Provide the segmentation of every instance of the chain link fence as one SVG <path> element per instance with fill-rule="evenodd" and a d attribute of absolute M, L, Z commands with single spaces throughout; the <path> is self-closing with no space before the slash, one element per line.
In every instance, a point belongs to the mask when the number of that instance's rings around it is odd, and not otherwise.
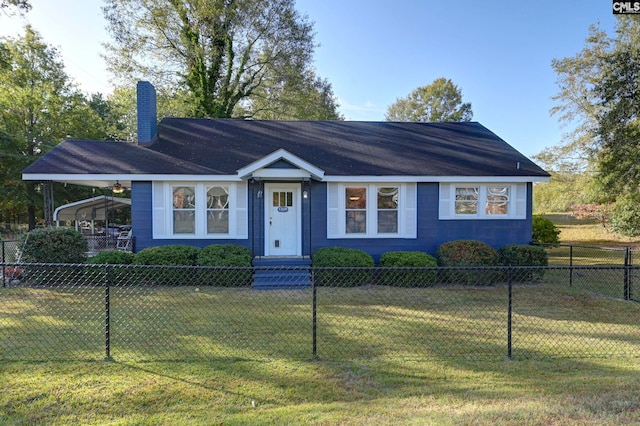
<path fill-rule="evenodd" d="M 252 359 L 279 358 L 337 360 L 364 358 L 493 358 L 582 357 L 629 354 L 640 355 L 640 304 L 633 302 L 633 278 L 640 267 L 626 265 L 470 268 L 345 268 L 277 267 L 244 268 L 66 264 L 26 264 L 2 263 L 3 281 L 0 291 L 0 360 L 103 359 L 147 361 L 228 358 Z M 272 277 L 270 288 L 256 287 L 254 279 L 267 273 Z"/>

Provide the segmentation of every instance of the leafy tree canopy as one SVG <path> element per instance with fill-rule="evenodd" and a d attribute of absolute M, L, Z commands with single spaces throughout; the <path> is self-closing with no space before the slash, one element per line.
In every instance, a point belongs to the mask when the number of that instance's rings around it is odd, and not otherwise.
<path fill-rule="evenodd" d="M 106 59 L 110 70 L 123 86 L 140 79 L 151 80 L 162 91 L 176 91 L 185 115 L 199 117 L 236 117 L 257 115 L 266 111 L 288 111 L 286 116 L 298 107 L 285 101 L 292 92 L 302 94 L 294 99 L 299 104 L 306 103 L 309 94 L 320 98 L 315 104 L 331 109 L 335 102 L 328 83 L 312 75 L 310 66 L 314 49 L 312 24 L 295 10 L 294 0 L 105 0 L 104 13 L 114 42 L 107 44 Z"/>
<path fill-rule="evenodd" d="M 470 103 L 463 103 L 461 90 L 450 79 L 439 78 L 429 85 L 420 87 L 411 92 L 407 97 L 398 99 L 388 107 L 385 117 L 387 121 L 418 122 L 445 122 L 470 121 L 473 116 L 472 108 Z"/>
<path fill-rule="evenodd" d="M 42 196 L 38 193 L 39 182 L 22 182 L 20 171 L 63 140 L 72 138 L 103 139 L 105 132 L 100 118 L 65 73 L 63 64 L 56 49 L 47 45 L 33 28 L 26 26 L 24 35 L 16 38 L 0 38 L 0 130 L 0 177 L 4 183 L 0 190 L 0 207 L 7 209 L 27 209 L 30 228 L 35 226 L 36 205 L 42 205 Z"/>

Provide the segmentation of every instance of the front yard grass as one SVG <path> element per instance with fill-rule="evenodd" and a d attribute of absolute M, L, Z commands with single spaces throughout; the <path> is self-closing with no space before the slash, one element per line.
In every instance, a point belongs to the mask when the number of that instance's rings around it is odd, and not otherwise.
<path fill-rule="evenodd" d="M 0 300 L 0 357 L 7 357 L 0 365 L 0 424 L 116 424 L 208 424 L 241 425 L 282 424 L 353 425 L 376 424 L 614 425 L 640 423 L 640 305 L 561 285 L 528 284 L 514 286 L 514 359 L 506 358 L 506 291 L 505 287 L 408 289 L 376 287 L 318 289 L 318 360 L 311 360 L 311 291 L 259 292 L 248 290 L 183 287 L 155 291 L 150 288 L 113 290 L 113 361 L 102 361 L 103 316 L 90 314 L 96 307 L 100 313 L 103 289 L 85 289 L 72 297 L 68 291 L 39 289 L 2 289 Z M 48 315 L 40 308 L 44 302 L 56 307 L 57 315 Z M 91 344 L 77 345 L 90 335 Z"/>

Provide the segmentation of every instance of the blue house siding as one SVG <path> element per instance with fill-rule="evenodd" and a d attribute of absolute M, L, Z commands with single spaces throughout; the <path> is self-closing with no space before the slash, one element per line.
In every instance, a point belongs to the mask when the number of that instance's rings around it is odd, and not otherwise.
<path fill-rule="evenodd" d="M 438 220 L 439 183 L 420 183 L 417 187 L 417 209 L 419 213 L 417 220 L 417 239 L 396 238 L 327 239 L 327 183 L 313 181 L 301 183 L 301 191 L 308 191 L 308 199 L 302 199 L 302 255 L 309 255 L 319 248 L 331 246 L 340 246 L 361 249 L 371 254 L 377 263 L 381 254 L 390 251 L 422 251 L 435 255 L 438 248 L 444 242 L 461 239 L 473 239 L 482 241 L 497 249 L 506 244 L 528 244 L 531 238 L 531 224 L 532 184 L 527 184 L 527 218 L 523 220 Z M 213 244 L 235 244 L 251 248 L 255 256 L 264 255 L 264 211 L 266 201 L 264 195 L 264 181 L 251 181 L 249 185 L 248 196 L 249 219 L 247 239 L 153 239 L 152 220 L 152 182 L 134 182 L 132 186 L 132 223 L 137 251 L 151 246 L 181 244 L 203 247 Z"/>
<path fill-rule="evenodd" d="M 327 239 L 327 203 L 326 184 L 315 184 L 312 193 L 313 218 L 311 226 L 312 238 L 312 250 L 329 246 L 340 246 L 361 249 L 372 255 L 377 263 L 381 254 L 390 251 L 422 251 L 435 255 L 439 246 L 445 242 L 461 239 L 473 239 L 482 241 L 497 249 L 507 244 L 528 244 L 531 239 L 531 216 L 528 212 L 526 220 L 438 220 L 439 188 L 439 183 L 419 183 L 417 189 L 418 198 L 417 239 L 407 239 L 401 238 Z M 530 213 L 532 185 L 528 183 L 527 190 L 527 209 Z"/>
<path fill-rule="evenodd" d="M 245 246 L 251 248 L 252 235 L 251 234 L 251 222 L 249 225 L 249 238 L 243 239 L 153 239 L 152 218 L 152 183 L 147 181 L 143 182 L 132 182 L 131 194 L 132 202 L 132 228 L 135 239 L 135 250 L 139 251 L 145 248 L 155 246 L 184 244 L 199 247 L 204 247 L 214 244 L 232 244 Z M 250 198 L 249 203 L 249 210 L 253 212 L 252 200 Z M 250 223 L 253 218 L 250 213 L 249 217 Z"/>

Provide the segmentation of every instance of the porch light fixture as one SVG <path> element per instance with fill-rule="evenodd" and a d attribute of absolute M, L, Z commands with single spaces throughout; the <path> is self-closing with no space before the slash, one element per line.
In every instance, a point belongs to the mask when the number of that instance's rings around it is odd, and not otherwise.
<path fill-rule="evenodd" d="M 112 192 L 115 194 L 120 194 L 124 192 L 125 188 L 117 181 L 112 188 Z"/>
<path fill-rule="evenodd" d="M 308 191 L 304 190 L 306 191 L 303 191 L 303 198 L 306 199 L 308 198 Z"/>

